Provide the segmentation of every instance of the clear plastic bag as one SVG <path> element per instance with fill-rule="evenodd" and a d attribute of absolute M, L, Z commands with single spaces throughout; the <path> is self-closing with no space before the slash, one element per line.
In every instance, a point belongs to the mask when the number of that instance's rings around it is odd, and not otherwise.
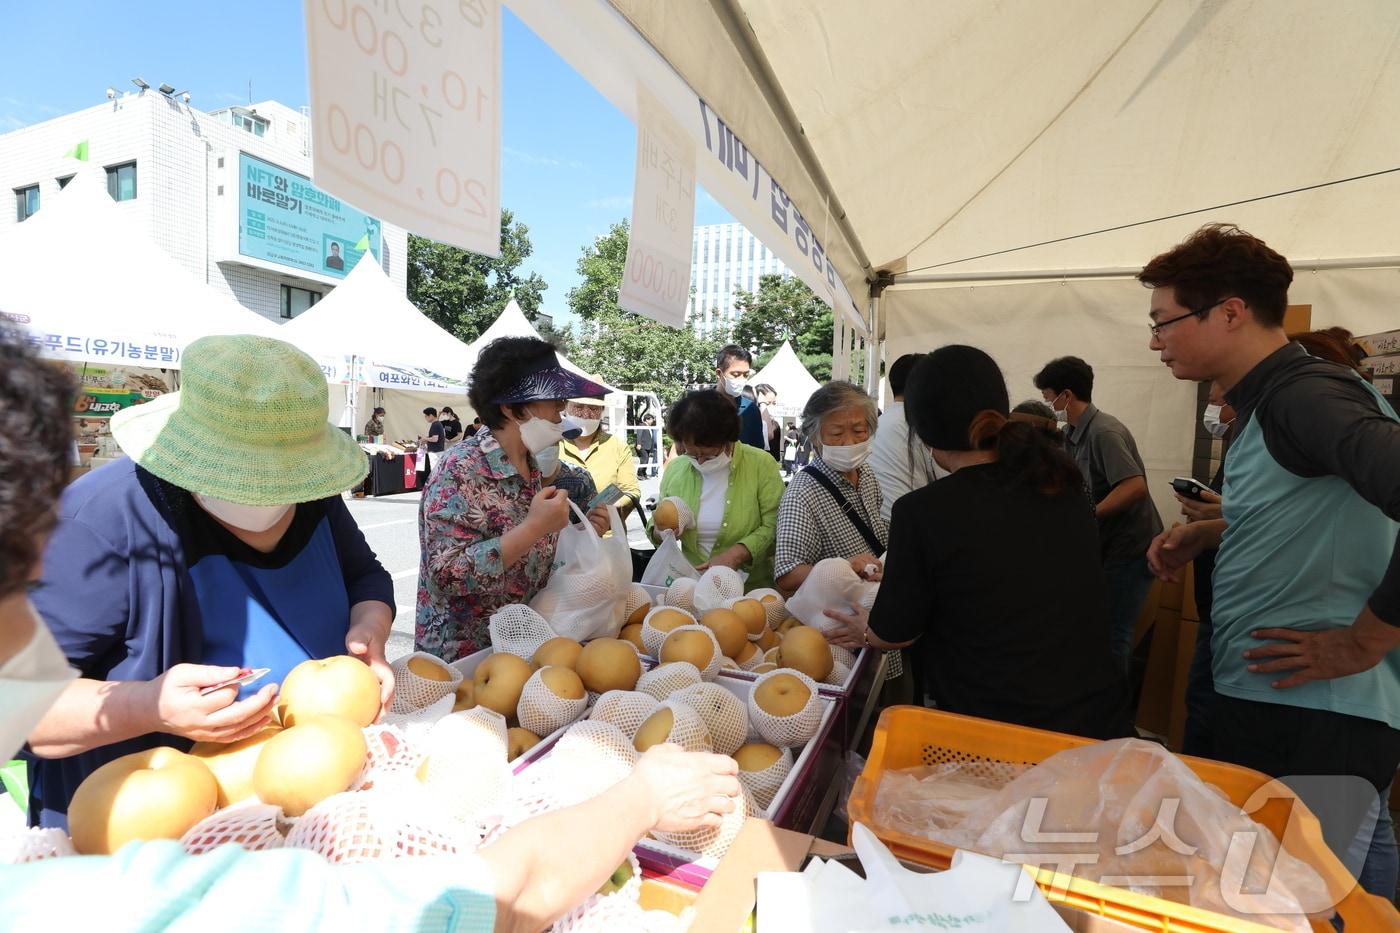
<path fill-rule="evenodd" d="M 1272 834 L 1196 775 L 1180 759 L 1155 743 L 1126 738 L 1062 751 L 1021 773 L 995 772 L 976 762 L 890 772 L 881 779 L 874 812 L 879 825 L 984 854 L 1032 863 L 1071 865 L 1076 876 L 1301 933 L 1310 929 L 1305 913 L 1326 913 L 1332 904 L 1325 883 L 1311 867 L 1282 849 Z M 1235 909 L 1248 900 L 1249 910 Z"/>

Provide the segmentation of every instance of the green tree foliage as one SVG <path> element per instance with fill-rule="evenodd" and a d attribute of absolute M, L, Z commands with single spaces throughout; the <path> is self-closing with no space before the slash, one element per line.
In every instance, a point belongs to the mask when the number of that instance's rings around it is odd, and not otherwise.
<path fill-rule="evenodd" d="M 727 334 L 702 339 L 689 327 L 675 329 L 619 308 L 616 297 L 625 271 L 629 224 L 624 220 L 613 225 L 608 232 L 583 249 L 577 267 L 583 281 L 568 293 L 569 307 L 580 318 L 579 333 L 571 336 L 570 357 L 584 369 L 623 389 L 655 392 L 668 407 L 690 386 L 714 382 L 714 359 Z"/>
<path fill-rule="evenodd" d="M 748 348 L 755 356 L 754 367 L 759 369 L 770 360 L 785 340 L 790 340 L 801 362 L 820 383 L 831 378 L 831 354 L 834 337 L 834 321 L 831 309 L 794 275 L 768 274 L 760 277 L 758 292 L 735 291 L 735 303 L 738 319 L 733 332 L 733 342 Z"/>
<path fill-rule="evenodd" d="M 522 278 L 519 267 L 533 252 L 528 228 L 524 223 L 516 222 L 511 211 L 501 210 L 501 256 L 492 258 L 414 235 L 409 235 L 407 275 L 409 300 L 435 322 L 465 342 L 472 341 L 491 325 L 513 296 L 527 317 L 533 321 L 538 313 L 547 284 L 536 272 Z"/>

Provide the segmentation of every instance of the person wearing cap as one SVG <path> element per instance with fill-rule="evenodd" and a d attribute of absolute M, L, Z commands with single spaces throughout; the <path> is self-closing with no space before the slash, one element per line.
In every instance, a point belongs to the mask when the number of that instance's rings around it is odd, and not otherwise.
<path fill-rule="evenodd" d="M 621 437 L 613 435 L 600 427 L 604 408 L 602 398 L 570 398 L 566 408 L 566 414 L 581 426 L 581 433 L 576 439 L 561 441 L 561 455 L 564 462 L 586 469 L 591 475 L 598 490 L 604 490 L 610 485 L 616 485 L 624 494 L 624 498 L 618 501 L 619 511 L 625 519 L 629 510 L 641 503 L 641 493 L 637 475 L 637 461 L 629 447 Z"/>
<path fill-rule="evenodd" d="M 420 560 L 415 639 L 417 648 L 451 662 L 490 645 L 488 618 L 503 605 L 528 602 L 547 584 L 559 533 L 571 515 L 568 491 L 545 483 L 539 461 L 540 453 L 558 447 L 567 429 L 561 418 L 566 398 L 602 396 L 606 388 L 560 366 L 553 346 L 537 337 L 502 337 L 485 346 L 470 375 L 468 398 L 484 422 L 481 430 L 448 450 L 424 491 L 420 506 Z M 587 516 L 601 534 L 609 527 L 607 512 L 599 507 Z"/>
<path fill-rule="evenodd" d="M 367 472 L 366 456 L 352 438 L 328 423 L 328 390 L 320 368 L 307 354 L 279 340 L 253 336 L 215 336 L 196 340 L 184 350 L 181 389 L 112 416 L 110 431 L 126 456 L 85 475 L 65 491 L 33 601 L 70 662 L 81 673 L 30 735 L 31 821 L 62 827 L 70 798 L 83 778 L 105 762 L 134 751 L 165 744 L 187 749 L 193 741 L 235 742 L 267 725 L 281 678 L 302 661 L 350 653 L 369 664 L 381 681 L 383 703 L 391 699 L 394 678 L 383 654 L 394 613 L 393 582 L 368 546 L 340 496 Z M 268 676 L 257 684 L 202 693 L 245 668 L 270 668 Z"/>
<path fill-rule="evenodd" d="M 918 642 L 925 684 L 940 710 L 1106 740 L 1130 735 L 1126 676 L 1111 655 L 1106 581 L 1099 560 L 1097 531 L 1074 460 L 1038 427 L 1010 417 L 1006 384 L 994 360 L 978 348 L 953 345 L 937 349 L 915 365 L 905 392 L 905 414 L 918 437 L 949 476 L 903 495 L 894 504 L 883 580 L 872 610 L 831 608 L 825 614 L 845 626 L 832 640 L 844 645 L 906 648 Z"/>
<path fill-rule="evenodd" d="M 0 872 L 0 926 L 7 930 L 100 930 L 104 933 L 131 933 L 178 928 L 213 933 L 226 930 L 410 930 L 419 933 L 477 933 L 544 928 L 596 892 L 642 837 L 653 828 L 679 833 L 714 827 L 738 805 L 737 764 L 728 757 L 662 745 L 649 750 L 626 777 L 587 800 L 521 821 L 475 851 L 350 865 L 306 849 L 246 850 L 235 844 L 192 856 L 175 840 L 132 841 L 111 855 L 68 856 L 6 866 Z M 25 585 L 37 576 L 45 539 L 55 520 L 55 504 L 68 475 L 60 456 L 71 440 L 73 375 L 41 360 L 20 330 L 0 320 L 0 488 L 0 631 L 0 761 L 6 761 L 77 675 L 32 605 Z"/>

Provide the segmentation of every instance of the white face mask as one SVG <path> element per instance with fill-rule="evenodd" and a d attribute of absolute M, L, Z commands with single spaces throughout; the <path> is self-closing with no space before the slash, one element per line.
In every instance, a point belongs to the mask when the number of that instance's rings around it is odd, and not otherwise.
<path fill-rule="evenodd" d="M 34 620 L 35 632 L 29 642 L 0 667 L 0 707 L 6 711 L 0 721 L 0 756 L 8 760 L 24 745 L 29 734 L 71 681 L 77 678 L 78 672 L 69 666 L 62 651 L 45 625 L 35 614 Z"/>
<path fill-rule="evenodd" d="M 727 375 L 722 377 L 721 384 L 725 393 L 731 397 L 737 397 L 741 395 L 745 386 L 748 384 L 748 377 L 732 377 Z"/>
<path fill-rule="evenodd" d="M 726 452 L 711 458 L 702 463 L 692 458 L 698 470 L 703 476 L 712 477 L 727 472 L 731 463 L 731 455 Z"/>
<path fill-rule="evenodd" d="M 601 419 L 589 419 L 573 416 L 573 420 L 580 427 L 582 437 L 590 437 L 598 431 L 601 424 Z"/>
<path fill-rule="evenodd" d="M 564 427 L 562 423 L 543 419 L 536 416 L 520 424 L 520 433 L 522 442 L 530 453 L 537 454 L 551 446 L 557 445 L 562 438 Z"/>
<path fill-rule="evenodd" d="M 196 493 L 193 498 L 205 511 L 227 524 L 242 530 L 255 533 L 264 532 L 272 527 L 294 508 L 294 505 L 253 506 L 234 503 Z"/>
<path fill-rule="evenodd" d="M 820 455 L 824 462 L 838 472 L 845 472 L 858 469 L 865 463 L 869 456 L 870 440 L 851 445 L 823 445 Z"/>
<path fill-rule="evenodd" d="M 553 477 L 559 468 L 560 460 L 560 447 L 556 444 L 534 453 L 537 466 L 543 477 L 547 480 Z"/>
<path fill-rule="evenodd" d="M 1222 422 L 1220 418 L 1223 406 L 1210 404 L 1206 408 L 1202 417 L 1203 424 L 1208 433 L 1217 438 L 1223 437 L 1229 430 L 1232 422 Z"/>
<path fill-rule="evenodd" d="M 1056 396 L 1056 398 L 1050 402 L 1051 407 L 1054 412 L 1057 423 L 1062 425 L 1067 423 L 1068 419 L 1067 414 L 1067 407 L 1064 409 L 1054 407 L 1056 402 L 1060 396 Z"/>

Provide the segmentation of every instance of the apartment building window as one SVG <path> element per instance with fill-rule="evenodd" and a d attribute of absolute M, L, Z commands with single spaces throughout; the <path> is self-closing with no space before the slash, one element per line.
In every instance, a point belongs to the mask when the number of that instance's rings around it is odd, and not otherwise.
<path fill-rule="evenodd" d="M 132 200 L 137 197 L 137 170 L 136 161 L 106 167 L 107 184 L 109 195 L 117 202 Z"/>
<path fill-rule="evenodd" d="M 285 319 L 291 319 L 313 306 L 322 297 L 322 293 L 283 284 L 281 288 L 281 317 Z"/>
<path fill-rule="evenodd" d="M 38 211 L 40 200 L 40 190 L 37 184 L 14 190 L 16 201 L 16 210 L 17 222 L 22 222 Z"/>

